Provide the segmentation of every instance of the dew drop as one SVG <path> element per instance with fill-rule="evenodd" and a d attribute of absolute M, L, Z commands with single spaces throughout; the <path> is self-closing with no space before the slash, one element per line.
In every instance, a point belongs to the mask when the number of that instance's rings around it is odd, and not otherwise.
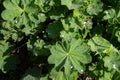
<path fill-rule="evenodd" d="M 16 19 L 15 21 L 16 25 L 18 22 Z"/>
<path fill-rule="evenodd" d="M 83 70 L 81 70 L 81 73 L 85 71 Z"/>
<path fill-rule="evenodd" d="M 45 16 L 42 12 L 40 15 L 41 16 Z"/>
<path fill-rule="evenodd" d="M 71 70 L 73 67 L 74 66 L 71 66 Z"/>
<path fill-rule="evenodd" d="M 64 37 L 64 35 L 61 35 L 61 37 Z"/>
<path fill-rule="evenodd" d="M 106 14 L 108 14 L 108 11 L 105 11 Z"/>
<path fill-rule="evenodd" d="M 117 67 L 114 63 L 113 65 L 113 69 L 117 69 Z"/>

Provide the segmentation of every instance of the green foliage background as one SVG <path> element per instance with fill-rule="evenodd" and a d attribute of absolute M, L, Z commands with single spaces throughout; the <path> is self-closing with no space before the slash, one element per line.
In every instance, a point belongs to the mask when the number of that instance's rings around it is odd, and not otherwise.
<path fill-rule="evenodd" d="M 0 79 L 3 80 L 85 80 L 89 79 L 100 80 L 120 80 L 120 22 L 120 0 L 0 0 L 0 15 L 1 13 L 0 20 Z"/>

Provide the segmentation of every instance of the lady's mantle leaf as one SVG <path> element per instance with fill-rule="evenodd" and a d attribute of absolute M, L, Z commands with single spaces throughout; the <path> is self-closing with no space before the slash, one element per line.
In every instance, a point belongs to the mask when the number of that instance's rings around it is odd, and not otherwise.
<path fill-rule="evenodd" d="M 108 41 L 100 36 L 96 36 L 94 37 L 88 41 L 88 45 L 92 46 L 91 47 L 91 50 L 95 52 L 102 52 L 108 54 L 110 54 L 112 52 L 117 52 L 117 49 Z"/>
<path fill-rule="evenodd" d="M 107 56 L 103 59 L 105 63 L 104 62 L 104 66 L 108 68 L 109 70 L 114 69 L 118 71 L 120 71 L 120 53 L 118 52 L 119 53 L 115 52 L 113 53 L 108 56 Z"/>
<path fill-rule="evenodd" d="M 52 54 L 50 56 L 48 59 L 49 63 L 54 64 L 55 64 L 55 68 L 58 70 L 62 69 L 64 66 L 65 73 L 66 75 L 70 74 L 71 69 L 72 67 L 74 68 L 79 72 L 83 71 L 84 69 L 84 64 L 86 64 L 90 62 L 91 62 L 91 57 L 89 53 L 88 55 L 89 47 L 82 39 L 77 39 L 79 40 L 75 39 L 74 39 L 69 42 L 56 43 L 56 45 L 53 45 L 50 50 Z"/>
<path fill-rule="evenodd" d="M 17 5 L 17 2 L 16 4 L 9 0 L 5 0 L 3 4 L 6 9 L 3 11 L 1 15 L 4 20 L 7 20 L 12 21 L 13 19 L 21 14 L 23 10 Z"/>
<path fill-rule="evenodd" d="M 67 6 L 69 10 L 72 9 L 80 9 L 80 8 L 82 5 L 84 1 L 82 0 L 61 0 L 61 4 Z"/>
<path fill-rule="evenodd" d="M 98 15 L 98 13 L 102 11 L 103 3 L 99 0 L 93 0 L 93 2 L 89 5 L 87 9 L 87 13 L 91 15 Z"/>
<path fill-rule="evenodd" d="M 64 5 L 66 5 L 70 10 L 72 6 L 72 0 L 61 0 L 61 4 Z"/>
<path fill-rule="evenodd" d="M 58 21 L 56 21 L 54 22 L 49 24 L 46 30 L 46 32 L 47 32 L 49 37 L 55 39 L 53 38 L 57 38 L 60 34 L 60 32 L 63 28 L 62 23 Z"/>
<path fill-rule="evenodd" d="M 46 48 L 44 48 L 45 43 L 42 39 L 32 38 L 28 40 L 27 44 L 28 50 L 31 56 L 35 56 L 44 55 L 48 55 L 45 53 L 48 53 L 48 49 L 47 51 Z M 37 39 L 37 40 L 36 41 L 36 39 Z"/>
<path fill-rule="evenodd" d="M 41 73 L 41 69 L 36 67 L 31 67 L 33 68 L 28 68 L 28 69 L 25 74 L 24 74 L 22 79 L 20 80 L 42 80 L 40 79 Z"/>
<path fill-rule="evenodd" d="M 9 48 L 10 48 L 8 43 L 4 41 L 0 41 L 0 61 L 1 59 L 0 64 L 0 69 L 3 70 L 1 71 L 5 73 L 9 71 L 10 70 L 15 70 L 17 66 L 16 66 L 19 62 L 19 60 L 17 56 L 9 55 L 4 55 L 8 53 Z"/>
<path fill-rule="evenodd" d="M 63 72 L 61 71 L 57 72 L 54 68 L 51 70 L 50 77 L 51 79 L 54 80 L 66 80 L 66 79 Z"/>

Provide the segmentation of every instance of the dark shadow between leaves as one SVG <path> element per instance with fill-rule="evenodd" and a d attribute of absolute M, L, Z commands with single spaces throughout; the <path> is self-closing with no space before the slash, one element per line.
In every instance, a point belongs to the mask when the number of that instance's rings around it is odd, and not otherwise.
<path fill-rule="evenodd" d="M 11 70 L 15 70 L 17 66 L 17 63 L 18 65 L 20 61 L 19 60 L 18 56 L 17 56 L 11 55 L 13 56 L 8 56 L 4 61 L 5 63 L 3 67 L 4 71 L 7 72 Z"/>

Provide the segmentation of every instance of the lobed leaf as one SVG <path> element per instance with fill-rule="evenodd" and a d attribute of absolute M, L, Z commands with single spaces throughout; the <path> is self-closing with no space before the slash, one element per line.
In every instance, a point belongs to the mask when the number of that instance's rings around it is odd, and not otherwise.
<path fill-rule="evenodd" d="M 92 46 L 91 47 L 91 50 L 95 52 L 101 52 L 109 54 L 113 52 L 117 52 L 117 48 L 116 50 L 114 46 L 113 48 L 113 45 L 108 41 L 100 36 L 96 36 L 94 37 L 88 41 L 88 45 Z"/>
<path fill-rule="evenodd" d="M 17 66 L 18 63 L 19 65 L 19 58 L 16 56 L 11 55 L 7 54 L 10 53 L 9 50 L 10 47 L 8 43 L 4 41 L 0 41 L 0 61 L 1 59 L 0 64 L 0 68 L 2 71 L 2 72 L 6 73 L 11 70 L 15 70 Z"/>
<path fill-rule="evenodd" d="M 61 70 L 64 66 L 64 70 L 66 74 L 66 75 L 70 74 L 71 69 L 70 71 L 70 69 L 73 65 L 74 69 L 76 69 L 79 73 L 80 71 L 80 73 L 84 71 L 85 68 L 84 65 L 90 62 L 91 62 L 91 57 L 89 53 L 88 54 L 89 50 L 89 46 L 81 39 L 76 40 L 78 39 L 76 39 L 71 40 L 69 43 L 65 42 L 64 44 L 64 42 L 60 44 L 56 43 L 56 45 L 54 45 L 50 48 L 51 54 L 48 59 L 48 62 L 51 64 L 55 64 L 55 68 L 60 68 L 57 70 Z"/>

